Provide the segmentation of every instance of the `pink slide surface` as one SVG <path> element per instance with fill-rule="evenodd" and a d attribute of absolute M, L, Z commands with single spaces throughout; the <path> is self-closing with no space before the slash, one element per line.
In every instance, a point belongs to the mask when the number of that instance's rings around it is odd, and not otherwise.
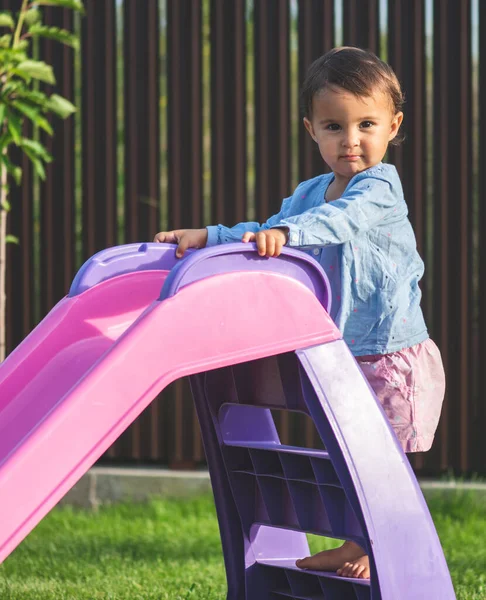
<path fill-rule="evenodd" d="M 0 561 L 4 560 L 42 518 L 110 446 L 165 386 L 182 376 L 327 342 L 340 336 L 316 295 L 300 281 L 277 270 L 219 272 L 209 269 L 209 275 L 187 283 L 171 296 L 160 299 L 161 290 L 169 271 L 149 267 L 144 270 L 135 270 L 100 279 L 92 286 L 62 300 L 0 367 L 0 543 Z M 215 251 L 208 249 L 193 254 L 183 261 L 198 263 L 196 254 L 214 261 Z"/>

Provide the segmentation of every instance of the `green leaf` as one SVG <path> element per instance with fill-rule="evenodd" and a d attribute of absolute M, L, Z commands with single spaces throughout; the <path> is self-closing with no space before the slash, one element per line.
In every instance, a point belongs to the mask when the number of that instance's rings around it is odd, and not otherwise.
<path fill-rule="evenodd" d="M 15 26 L 15 23 L 12 17 L 10 12 L 3 12 L 1 13 L 0 14 L 0 27 L 8 27 L 13 30 Z"/>
<path fill-rule="evenodd" d="M 72 114 L 77 110 L 75 106 L 69 101 L 65 98 L 56 94 L 52 94 L 49 99 L 46 105 L 47 109 L 53 112 L 60 117 L 64 119 L 68 117 Z"/>
<path fill-rule="evenodd" d="M 11 34 L 6 34 L 2 36 L 0 36 L 0 47 L 7 48 L 9 48 L 11 44 L 12 36 Z"/>
<path fill-rule="evenodd" d="M 0 62 L 5 64 L 10 63 L 14 65 L 17 65 L 23 61 L 27 60 L 28 58 L 25 52 L 17 47 L 17 48 L 0 48 Z"/>
<path fill-rule="evenodd" d="M 50 27 L 38 24 L 35 24 L 29 28 L 29 33 L 36 37 L 38 36 L 57 41 L 64 44 L 72 47 L 77 50 L 79 49 L 79 41 L 77 36 L 66 30 L 55 27 Z"/>
<path fill-rule="evenodd" d="M 26 50 L 28 49 L 30 44 L 29 40 L 24 39 L 19 41 L 16 46 L 16 49 L 21 50 Z"/>
<path fill-rule="evenodd" d="M 0 103 L 0 130 L 2 126 L 5 116 L 6 106 L 4 103 Z"/>
<path fill-rule="evenodd" d="M 23 149 L 27 148 L 38 158 L 42 159 L 44 162 L 48 163 L 52 162 L 53 158 L 52 156 L 42 144 L 37 141 L 26 138 L 22 138 L 21 147 Z"/>
<path fill-rule="evenodd" d="M 7 148 L 12 142 L 12 138 L 9 132 L 7 131 L 2 135 L 0 137 L 0 153 L 2 153 L 6 147 Z"/>
<path fill-rule="evenodd" d="M 48 120 L 43 117 L 39 116 L 37 119 L 36 124 L 38 126 L 47 133 L 51 136 L 53 135 L 53 130 Z"/>
<path fill-rule="evenodd" d="M 19 238 L 13 235 L 9 234 L 7 236 L 6 234 L 5 241 L 7 243 L 12 243 L 18 245 L 20 244 Z"/>
<path fill-rule="evenodd" d="M 22 118 L 17 114 L 9 108 L 7 108 L 6 113 L 6 117 L 8 130 L 12 137 L 13 142 L 17 145 L 19 145 L 22 137 Z"/>
<path fill-rule="evenodd" d="M 39 109 L 35 108 L 28 104 L 22 101 L 18 100 L 11 101 L 11 106 L 12 106 L 35 123 L 39 115 Z"/>
<path fill-rule="evenodd" d="M 29 27 L 41 21 L 42 16 L 41 11 L 35 8 L 32 8 L 27 11 L 24 16 L 24 20 L 25 24 Z"/>
<path fill-rule="evenodd" d="M 36 155 L 26 148 L 23 149 L 25 153 L 33 164 L 35 172 L 36 172 L 40 179 L 44 181 L 46 177 L 44 166 L 41 159 L 37 158 Z"/>
<path fill-rule="evenodd" d="M 4 201 L 0 205 L 2 209 L 8 212 L 10 212 L 11 208 L 11 205 L 8 199 L 4 199 Z"/>
<path fill-rule="evenodd" d="M 43 61 L 27 60 L 18 64 L 15 70 L 17 74 L 22 74 L 28 77 L 34 78 L 49 84 L 54 84 L 56 83 L 52 67 L 44 62 Z"/>
<path fill-rule="evenodd" d="M 16 93 L 17 97 L 22 99 L 31 104 L 37 106 L 40 110 L 44 110 L 49 98 L 45 93 L 35 90 L 23 89 L 18 89 Z"/>
<path fill-rule="evenodd" d="M 81 0 L 37 0 L 33 3 L 37 6 L 56 6 L 71 9 L 79 12 L 83 14 L 85 13 L 83 3 Z"/>
<path fill-rule="evenodd" d="M 7 171 L 14 179 L 17 185 L 20 185 L 22 174 L 22 169 L 18 166 L 13 164 L 5 154 L 2 154 L 0 158 L 1 161 L 5 167 Z M 7 204 L 3 208 L 8 211 L 10 210 L 10 206 L 7 200 Z"/>
<path fill-rule="evenodd" d="M 11 106 L 18 110 L 20 113 L 30 119 L 34 124 L 42 129 L 47 133 L 52 136 L 53 134 L 53 130 L 48 120 L 40 114 L 40 108 L 32 106 L 22 101 L 17 100 L 12 102 Z"/>
<path fill-rule="evenodd" d="M 2 94 L 7 101 L 8 97 L 13 95 L 18 93 L 17 92 L 25 87 L 25 82 L 18 80 L 11 80 L 4 84 L 2 91 Z"/>

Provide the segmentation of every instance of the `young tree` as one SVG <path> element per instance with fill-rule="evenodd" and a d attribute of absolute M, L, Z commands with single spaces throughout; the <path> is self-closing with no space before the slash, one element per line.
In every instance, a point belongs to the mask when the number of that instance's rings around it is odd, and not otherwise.
<path fill-rule="evenodd" d="M 45 179 L 44 164 L 52 161 L 52 157 L 41 143 L 36 140 L 24 137 L 24 123 L 27 119 L 32 122 L 35 128 L 41 129 L 50 135 L 54 134 L 52 128 L 46 117 L 50 112 L 65 119 L 76 110 L 72 103 L 57 94 L 49 94 L 39 89 L 38 81 L 52 86 L 56 83 L 52 67 L 36 57 L 32 42 L 35 38 L 47 38 L 78 49 L 80 40 L 70 31 L 44 25 L 42 21 L 42 6 L 49 6 L 62 8 L 84 13 L 83 0 L 19 0 L 20 7 L 19 12 L 15 15 L 8 11 L 0 11 L 0 362 L 5 358 L 6 306 L 6 245 L 10 242 L 19 242 L 12 236 L 7 235 L 7 216 L 10 209 L 9 196 L 9 185 L 11 181 L 20 186 L 22 175 L 21 167 L 12 162 L 9 152 L 13 146 L 19 147 L 32 163 L 35 172 L 41 179 Z"/>

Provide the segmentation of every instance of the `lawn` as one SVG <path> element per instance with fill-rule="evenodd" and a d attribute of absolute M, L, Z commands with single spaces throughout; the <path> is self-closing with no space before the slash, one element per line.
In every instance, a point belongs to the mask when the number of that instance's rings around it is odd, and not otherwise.
<path fill-rule="evenodd" d="M 8 600 L 224 600 L 226 596 L 225 578 L 218 529 L 212 497 L 204 497 L 185 501 L 154 500 L 147 504 L 104 506 L 96 513 L 63 507 L 54 509 L 5 562 L 0 568 L 0 599 Z M 438 496 L 427 499 L 443 545 L 459 600 L 486 600 L 486 496 L 471 492 L 452 492 L 444 499 Z M 315 551 L 335 542 L 310 535 L 311 549 Z"/>

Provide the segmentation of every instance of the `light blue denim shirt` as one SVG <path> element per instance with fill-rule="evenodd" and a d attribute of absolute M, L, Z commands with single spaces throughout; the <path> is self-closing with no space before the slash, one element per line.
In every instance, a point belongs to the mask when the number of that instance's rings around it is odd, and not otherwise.
<path fill-rule="evenodd" d="M 415 236 L 410 222 L 399 176 L 394 166 L 381 163 L 354 176 L 339 199 L 326 203 L 325 193 L 334 176 L 331 172 L 300 183 L 292 195 L 284 200 L 280 212 L 261 224 L 254 222 L 241 223 L 231 228 L 220 225 L 208 227 L 208 245 L 240 241 L 245 231 L 256 232 L 274 227 L 289 227 L 288 246 L 305 250 L 321 263 L 330 276 L 333 305 L 331 315 L 354 355 L 388 354 L 417 344 L 429 338 L 420 305 L 421 292 L 418 284 L 424 272 L 424 265 L 417 251 Z M 329 269 L 332 264 L 337 268 L 334 274 Z"/>

